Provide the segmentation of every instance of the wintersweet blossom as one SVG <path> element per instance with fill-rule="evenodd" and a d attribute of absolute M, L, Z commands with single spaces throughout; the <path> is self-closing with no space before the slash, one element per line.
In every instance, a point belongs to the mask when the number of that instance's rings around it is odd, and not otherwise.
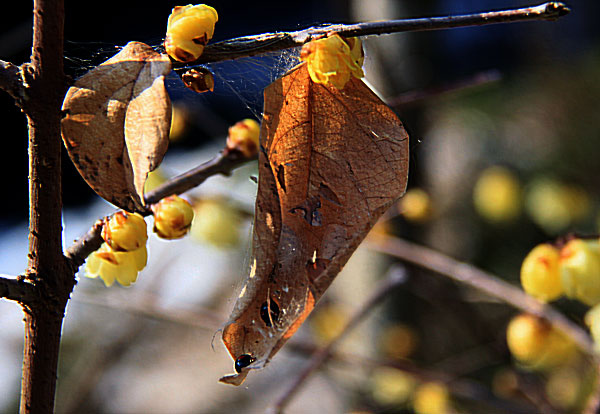
<path fill-rule="evenodd" d="M 165 42 L 165 48 L 168 55 L 174 59 L 183 62 L 190 62 L 196 60 L 204 52 L 204 47 L 213 36 L 215 24 L 218 20 L 218 14 L 214 8 L 204 4 L 195 5 L 178 6 L 173 9 L 169 17 Z"/>
<path fill-rule="evenodd" d="M 175 195 L 173 195 L 163 199 L 152 207 L 154 218 L 154 231 L 160 237 L 166 239 L 177 239 L 183 237 L 189 232 L 194 215 L 193 209 L 189 202 Z"/>
<path fill-rule="evenodd" d="M 114 284 L 115 280 L 124 286 L 128 286 L 135 282 L 139 271 L 145 267 L 147 262 L 147 252 L 145 244 L 133 251 L 114 251 L 107 243 L 103 243 L 101 247 L 87 258 L 85 270 L 86 277 L 93 278 L 100 277 L 108 288 Z"/>
<path fill-rule="evenodd" d="M 357 38 L 351 38 L 345 39 L 336 34 L 328 37 L 312 41 L 304 45 L 301 51 L 300 59 L 307 62 L 309 74 L 313 82 L 327 85 L 330 84 L 334 86 L 338 89 L 343 89 L 352 76 L 359 78 L 364 77 L 362 66 L 364 59 L 361 40 Z"/>
<path fill-rule="evenodd" d="M 102 237 L 107 244 L 115 251 L 130 251 L 135 250 L 146 244 L 148 238 L 146 222 L 141 215 L 129 213 L 123 211 L 119 211 L 111 216 L 110 219 L 105 219 L 104 225 L 102 231 Z"/>
<path fill-rule="evenodd" d="M 245 119 L 238 122 L 229 128 L 227 142 L 227 149 L 234 149 L 239 151 L 247 157 L 250 158 L 256 155 L 258 150 L 259 144 L 260 125 L 254 119 Z"/>

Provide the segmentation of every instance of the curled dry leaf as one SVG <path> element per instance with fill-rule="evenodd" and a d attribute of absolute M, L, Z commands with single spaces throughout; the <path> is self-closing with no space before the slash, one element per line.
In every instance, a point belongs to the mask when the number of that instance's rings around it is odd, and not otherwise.
<path fill-rule="evenodd" d="M 73 162 L 84 179 L 99 195 L 122 209 L 132 212 L 144 212 L 143 189 L 148 173 L 158 167 L 167 149 L 171 115 L 171 105 L 164 83 L 164 77 L 172 70 L 169 58 L 156 52 L 148 45 L 137 42 L 129 42 L 119 53 L 78 79 L 68 91 L 63 104 L 62 134 L 65 145 Z"/>
<path fill-rule="evenodd" d="M 241 384 L 251 369 L 262 368 L 295 332 L 382 213 L 405 192 L 408 172 L 408 136 L 399 119 L 360 79 L 352 78 L 342 90 L 311 82 L 306 65 L 302 64 L 266 88 L 259 157 L 259 181 L 253 239 L 253 263 L 249 277 L 242 289 L 230 319 L 223 332 L 223 340 L 235 363 L 236 374 L 221 378 L 222 382 L 237 385 Z"/>

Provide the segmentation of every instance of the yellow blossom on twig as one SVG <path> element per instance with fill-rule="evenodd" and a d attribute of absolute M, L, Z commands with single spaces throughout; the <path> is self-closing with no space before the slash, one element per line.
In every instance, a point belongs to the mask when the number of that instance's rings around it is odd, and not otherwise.
<path fill-rule="evenodd" d="M 147 262 L 147 252 L 145 244 L 133 251 L 114 251 L 107 243 L 103 243 L 101 247 L 87 258 L 85 270 L 85 275 L 90 278 L 100 277 L 108 288 L 114 284 L 115 280 L 124 286 L 128 286 L 135 282 L 137 278 L 138 272 L 144 268 Z"/>

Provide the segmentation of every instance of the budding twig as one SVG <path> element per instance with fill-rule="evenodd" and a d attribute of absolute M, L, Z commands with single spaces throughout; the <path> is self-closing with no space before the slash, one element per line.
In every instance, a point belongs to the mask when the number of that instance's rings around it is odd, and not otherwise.
<path fill-rule="evenodd" d="M 21 278 L 16 278 L 5 275 L 0 275 L 0 298 L 4 298 L 9 300 L 13 300 L 26 305 L 31 303 L 37 299 L 37 293 L 33 285 Z"/>
<path fill-rule="evenodd" d="M 199 59 L 193 62 L 184 64 L 175 62 L 174 67 L 184 66 L 214 62 L 258 55 L 301 46 L 310 41 L 333 32 L 347 37 L 377 35 L 394 33 L 436 30 L 472 26 L 478 26 L 501 23 L 518 22 L 537 20 L 555 20 L 569 13 L 570 9 L 564 4 L 560 2 L 548 2 L 538 6 L 500 11 L 450 16 L 425 18 L 405 19 L 353 24 L 340 24 L 324 25 L 293 32 L 284 32 L 268 33 L 231 39 L 207 45 Z"/>
<path fill-rule="evenodd" d="M 21 102 L 24 96 L 24 87 L 20 73 L 21 69 L 13 64 L 2 60 L 0 60 L 0 89 L 4 90 L 16 100 L 17 104 Z"/>

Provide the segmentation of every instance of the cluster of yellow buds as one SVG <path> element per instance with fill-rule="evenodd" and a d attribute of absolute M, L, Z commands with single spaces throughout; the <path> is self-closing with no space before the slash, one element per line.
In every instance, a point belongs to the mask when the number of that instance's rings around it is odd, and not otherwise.
<path fill-rule="evenodd" d="M 569 241 L 560 249 L 550 244 L 542 244 L 537 246 L 526 256 L 521 268 L 521 282 L 525 291 L 531 295 L 543 301 L 550 301 L 559 297 L 563 294 L 570 298 L 578 300 L 590 306 L 600 303 L 600 241 L 596 239 L 582 239 L 576 238 Z"/>
<path fill-rule="evenodd" d="M 520 314 L 513 318 L 508 325 L 506 335 L 508 347 L 515 359 L 521 363 L 524 368 L 535 370 L 545 370 L 554 368 L 568 363 L 576 353 L 577 348 L 573 341 L 567 336 L 553 327 L 551 324 L 535 316 L 527 314 Z"/>
<path fill-rule="evenodd" d="M 257 121 L 250 119 L 245 119 L 238 122 L 229 128 L 226 146 L 228 150 L 233 150 L 241 152 L 245 157 L 250 158 L 254 157 L 258 151 L 259 144 L 260 126 Z"/>
<path fill-rule="evenodd" d="M 168 55 L 174 59 L 183 62 L 190 62 L 199 58 L 204 51 L 204 47 L 213 36 L 215 24 L 218 20 L 218 15 L 215 9 L 204 4 L 195 5 L 178 6 L 173 9 L 169 17 L 165 42 L 165 48 Z"/>
<path fill-rule="evenodd" d="M 128 286 L 135 282 L 139 271 L 145 267 L 147 260 L 146 242 L 148 237 L 145 220 L 139 215 L 119 211 L 109 219 L 105 219 L 103 225 L 102 236 L 105 241 L 100 248 L 89 256 L 86 263 L 85 273 L 87 277 L 93 278 L 100 277 L 107 287 L 113 285 L 116 279 L 122 286 Z"/>
<path fill-rule="evenodd" d="M 190 203 L 177 195 L 173 195 L 163 199 L 151 207 L 154 217 L 154 232 L 161 238 L 170 240 L 182 238 L 189 232 L 194 216 L 194 212 Z"/>
<path fill-rule="evenodd" d="M 362 42 L 357 38 L 343 38 L 336 34 L 328 37 L 312 41 L 304 45 L 301 50 L 300 59 L 307 62 L 308 67 L 308 71 L 313 82 L 327 85 L 330 84 L 339 89 L 343 89 L 352 76 L 359 78 L 365 77 L 362 68 L 364 60 L 364 55 L 362 47 Z"/>

